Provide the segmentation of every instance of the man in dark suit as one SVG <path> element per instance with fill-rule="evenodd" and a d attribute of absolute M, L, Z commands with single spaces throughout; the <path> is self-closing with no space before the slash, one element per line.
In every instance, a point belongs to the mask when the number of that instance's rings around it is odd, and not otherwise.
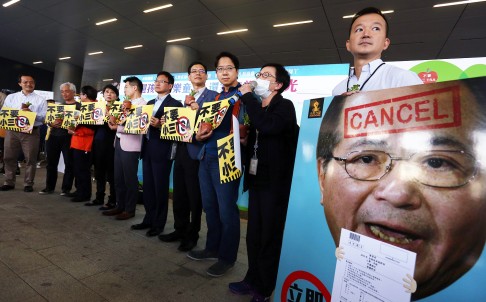
<path fill-rule="evenodd" d="M 132 229 L 136 230 L 149 229 L 146 234 L 149 237 L 158 235 L 163 231 L 167 219 L 168 207 L 169 180 L 173 159 L 171 155 L 174 142 L 166 140 L 160 138 L 160 129 L 163 122 L 164 107 L 182 107 L 182 103 L 169 96 L 174 83 L 174 78 L 169 72 L 161 71 L 157 75 L 154 85 L 154 89 L 158 94 L 157 98 L 148 102 L 148 105 L 154 104 L 153 114 L 148 132 L 143 138 L 141 156 L 143 163 L 143 197 L 146 213 L 142 223 L 133 225 Z"/>
<path fill-rule="evenodd" d="M 198 155 L 202 145 L 193 139 L 193 143 L 178 143 L 174 166 L 173 183 L 174 181 L 173 202 L 174 225 L 175 231 L 168 234 L 159 235 L 159 239 L 165 242 L 169 242 L 181 240 L 181 245 L 177 248 L 181 251 L 188 251 L 195 247 L 199 237 L 198 233 L 200 229 L 201 225 L 202 204 L 198 173 L 199 167 Z M 198 110 L 204 102 L 214 101 L 218 92 L 207 89 L 205 86 L 207 79 L 207 68 L 202 62 L 192 62 L 188 68 L 188 77 L 193 87 L 191 94 L 186 96 L 185 103 L 185 107 L 190 107 L 194 110 Z"/>

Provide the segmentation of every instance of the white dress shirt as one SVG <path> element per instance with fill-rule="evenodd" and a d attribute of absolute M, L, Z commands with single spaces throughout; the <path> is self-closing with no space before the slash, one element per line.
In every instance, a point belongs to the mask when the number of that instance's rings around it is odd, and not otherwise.
<path fill-rule="evenodd" d="M 21 104 L 29 102 L 32 104 L 29 108 L 32 112 L 36 112 L 36 116 L 34 124 L 34 127 L 37 127 L 43 124 L 46 115 L 47 109 L 47 101 L 41 96 L 33 92 L 27 95 L 25 95 L 23 91 L 22 91 L 8 95 L 6 99 L 2 108 L 21 109 Z"/>

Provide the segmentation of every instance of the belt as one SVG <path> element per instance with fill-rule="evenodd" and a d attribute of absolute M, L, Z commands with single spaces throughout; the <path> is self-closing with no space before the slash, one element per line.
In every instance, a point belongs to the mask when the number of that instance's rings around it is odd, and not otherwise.
<path fill-rule="evenodd" d="M 34 130 L 38 129 L 40 127 L 38 126 L 34 126 L 33 129 Z"/>

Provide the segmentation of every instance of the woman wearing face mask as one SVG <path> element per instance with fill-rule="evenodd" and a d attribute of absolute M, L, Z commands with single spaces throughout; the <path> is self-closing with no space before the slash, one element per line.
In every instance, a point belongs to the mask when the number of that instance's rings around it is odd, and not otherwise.
<path fill-rule="evenodd" d="M 243 94 L 241 98 L 250 120 L 250 131 L 244 156 L 245 162 L 244 190 L 249 190 L 248 228 L 246 241 L 249 267 L 246 276 L 242 281 L 228 284 L 230 289 L 234 294 L 253 294 L 253 302 L 262 301 L 268 301 L 275 287 L 284 228 L 294 163 L 298 132 L 295 109 L 291 101 L 282 97 L 282 92 L 290 85 L 290 76 L 281 64 L 265 64 L 256 75 L 257 85 L 252 93 L 250 84 L 242 85 L 238 90 Z"/>

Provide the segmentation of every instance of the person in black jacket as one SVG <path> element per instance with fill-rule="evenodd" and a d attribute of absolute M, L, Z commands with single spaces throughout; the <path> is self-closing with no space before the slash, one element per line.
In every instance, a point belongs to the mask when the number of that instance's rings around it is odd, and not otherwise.
<path fill-rule="evenodd" d="M 229 288 L 234 294 L 253 294 L 253 301 L 268 301 L 275 287 L 285 222 L 289 198 L 299 128 L 297 124 L 294 105 L 290 100 L 283 98 L 281 94 L 290 85 L 290 75 L 281 64 L 265 64 L 256 75 L 258 85 L 254 88 L 254 95 L 249 84 L 242 85 L 239 90 L 243 94 L 241 99 L 246 108 L 251 124 L 245 154 L 245 171 L 244 190 L 249 189 L 249 200 L 247 236 L 248 271 L 243 281 L 230 283 Z"/>

